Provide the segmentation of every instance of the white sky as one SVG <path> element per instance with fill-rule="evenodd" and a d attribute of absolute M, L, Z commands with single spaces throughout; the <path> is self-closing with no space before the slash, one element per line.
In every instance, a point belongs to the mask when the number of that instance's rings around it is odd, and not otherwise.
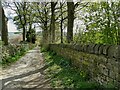
<path fill-rule="evenodd" d="M 8 32 L 18 32 L 17 28 L 12 19 L 9 19 L 7 24 L 8 26 Z M 9 17 L 9 13 L 14 13 L 14 11 L 8 8 L 4 8 L 5 13 L 6 17 Z M 12 14 L 11 17 L 13 17 L 17 14 Z"/>
<path fill-rule="evenodd" d="M 14 24 L 12 19 L 11 18 L 8 22 L 8 32 L 18 32 L 17 28 L 16 28 L 15 24 Z"/>

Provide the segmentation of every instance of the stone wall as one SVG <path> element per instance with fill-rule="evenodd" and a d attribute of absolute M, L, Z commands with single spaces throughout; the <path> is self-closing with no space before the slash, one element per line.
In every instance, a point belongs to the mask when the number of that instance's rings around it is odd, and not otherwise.
<path fill-rule="evenodd" d="M 120 68 L 119 70 L 120 64 L 120 45 L 113 45 L 115 46 L 109 45 L 78 45 L 73 45 L 57 44 L 50 44 L 50 50 L 52 50 L 56 52 L 58 54 L 71 60 L 72 64 L 77 67 L 89 73 L 90 74 L 90 78 L 92 81 L 96 81 L 103 85 L 104 86 L 108 88 L 109 87 L 119 87 L 120 89 Z"/>

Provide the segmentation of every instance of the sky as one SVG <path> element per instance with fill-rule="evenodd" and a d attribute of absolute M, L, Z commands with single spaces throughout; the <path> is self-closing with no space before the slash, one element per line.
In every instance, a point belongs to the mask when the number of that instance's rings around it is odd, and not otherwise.
<path fill-rule="evenodd" d="M 18 32 L 17 28 L 16 28 L 15 24 L 14 24 L 12 19 L 11 18 L 8 22 L 8 32 Z"/>
<path fill-rule="evenodd" d="M 8 26 L 8 32 L 18 32 L 17 28 L 12 19 L 9 19 L 7 24 Z M 14 11 L 8 8 L 4 8 L 5 13 L 6 17 L 10 18 L 9 17 L 10 13 L 12 13 L 11 17 L 13 18 L 16 14 L 14 14 Z"/>

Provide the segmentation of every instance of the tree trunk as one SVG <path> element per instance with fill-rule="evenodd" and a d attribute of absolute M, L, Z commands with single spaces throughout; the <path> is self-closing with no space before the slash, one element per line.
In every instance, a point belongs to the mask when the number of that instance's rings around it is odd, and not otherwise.
<path fill-rule="evenodd" d="M 51 36 L 52 34 L 51 38 L 52 36 L 51 40 L 52 38 L 52 43 L 56 42 L 55 41 L 55 4 L 57 3 L 51 2 L 51 11 L 52 15 L 51 16 L 51 29 L 50 27 L 51 31 Z"/>
<path fill-rule="evenodd" d="M 27 40 L 26 39 L 26 34 L 25 25 L 23 25 L 23 41 Z"/>
<path fill-rule="evenodd" d="M 60 26 L 61 32 L 61 43 L 63 43 L 63 27 L 62 22 L 63 24 L 63 19 L 62 17 Z"/>
<path fill-rule="evenodd" d="M 48 32 L 47 21 L 46 21 L 44 25 L 43 38 L 43 44 L 45 44 L 43 45 L 48 44 L 49 40 L 48 39 L 49 35 L 48 37 Z"/>
<path fill-rule="evenodd" d="M 62 3 L 60 1 L 60 9 L 61 13 L 60 11 L 61 15 L 61 19 L 60 24 L 61 36 L 61 43 L 63 43 L 63 18 L 62 11 L 63 13 L 62 7 Z"/>
<path fill-rule="evenodd" d="M 2 28 L 2 9 L 1 0 L 0 2 L 0 36 L 1 38 Z"/>
<path fill-rule="evenodd" d="M 22 24 L 23 28 L 23 41 L 26 41 L 26 28 L 25 28 L 27 20 L 26 22 L 26 13 L 25 15 L 26 9 L 26 2 L 23 3 L 23 7 L 24 15 L 23 13 L 24 23 L 22 23 L 23 25 Z M 22 22 L 22 21 L 21 20 L 21 22 Z"/>
<path fill-rule="evenodd" d="M 2 39 L 3 43 L 4 41 L 4 45 L 8 45 L 8 33 L 7 22 L 7 18 L 5 16 L 3 8 L 2 9 L 2 34 L 1 32 L 2 36 L 1 35 Z"/>
<path fill-rule="evenodd" d="M 69 43 L 73 41 L 73 31 L 74 17 L 74 2 L 67 2 L 67 6 L 68 10 L 67 9 L 68 14 L 68 18 L 67 27 L 67 42 Z"/>
<path fill-rule="evenodd" d="M 120 45 L 120 24 L 118 24 L 118 43 L 116 44 Z"/>

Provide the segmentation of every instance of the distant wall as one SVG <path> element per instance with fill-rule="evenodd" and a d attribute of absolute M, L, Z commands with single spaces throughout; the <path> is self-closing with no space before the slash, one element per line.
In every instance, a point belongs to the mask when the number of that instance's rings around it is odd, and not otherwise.
<path fill-rule="evenodd" d="M 120 56 L 120 45 L 114 45 L 116 46 L 108 45 L 73 45 L 57 44 L 50 44 L 50 50 L 52 50 L 58 53 L 58 54 L 63 56 L 69 59 L 71 59 L 72 64 L 75 66 L 80 68 L 80 69 L 85 71 L 89 73 L 92 81 L 96 81 L 105 86 L 106 87 L 111 87 L 113 86 L 120 87 Z"/>

